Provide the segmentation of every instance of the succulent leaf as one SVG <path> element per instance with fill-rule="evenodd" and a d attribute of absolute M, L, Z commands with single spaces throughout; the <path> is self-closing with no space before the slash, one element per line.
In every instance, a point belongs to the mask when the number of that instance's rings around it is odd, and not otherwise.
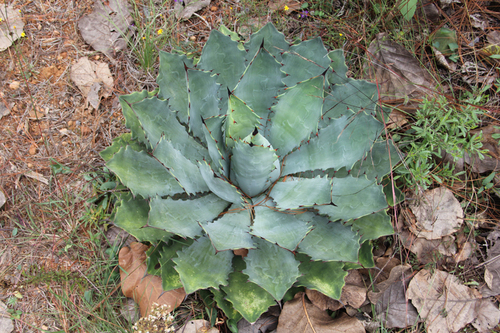
<path fill-rule="evenodd" d="M 204 159 L 208 159 L 208 155 L 205 148 L 186 132 L 185 128 L 180 124 L 175 115 L 170 109 L 167 101 L 163 101 L 155 97 L 153 97 L 134 104 L 134 110 L 141 125 L 145 132 L 151 148 L 154 149 L 162 137 L 170 140 L 175 148 L 181 151 L 184 155 L 193 162 L 199 161 Z"/>
<path fill-rule="evenodd" d="M 276 167 L 274 163 L 278 158 L 273 149 L 264 137 L 258 133 L 247 141 L 240 140 L 236 141 L 232 151 L 231 164 L 231 168 L 234 173 L 235 180 L 241 189 L 247 196 L 252 197 L 257 195 L 267 188 L 268 181 L 272 172 Z M 264 145 L 258 145 L 264 140 Z"/>
<path fill-rule="evenodd" d="M 309 223 L 314 218 L 314 214 L 309 212 L 305 212 L 301 214 L 291 214 L 284 212 L 280 212 L 264 206 L 258 206 L 254 208 L 255 214 L 252 227 L 251 234 L 262 238 L 272 243 L 275 243 L 281 247 L 290 251 L 295 251 L 298 245 L 311 229 L 313 225 Z"/>
<path fill-rule="evenodd" d="M 138 196 L 134 198 L 129 194 L 122 194 L 119 203 L 119 205 L 116 210 L 114 224 L 135 237 L 140 241 L 148 241 L 155 242 L 163 239 L 167 240 L 172 234 L 162 230 L 158 230 L 154 228 L 147 227 L 149 205 L 147 201 L 141 197 Z"/>
<path fill-rule="evenodd" d="M 375 267 L 375 265 L 372 251 L 373 247 L 368 239 L 361 244 L 360 249 L 358 255 L 359 264 L 364 268 L 371 268 Z"/>
<path fill-rule="evenodd" d="M 303 140 L 308 140 L 311 134 L 317 132 L 318 128 L 318 123 L 321 117 L 323 100 L 323 76 L 318 76 L 306 81 L 301 82 L 295 86 L 286 90 L 282 95 L 278 96 L 278 103 L 272 107 L 271 121 L 269 141 L 271 142 L 272 146 L 278 148 L 278 155 L 283 156 L 287 154 L 295 148 L 298 147 Z"/>
<path fill-rule="evenodd" d="M 136 139 L 140 142 L 144 143 L 146 142 L 145 135 L 140 123 L 135 115 L 133 106 L 135 106 L 135 103 L 139 102 L 143 100 L 149 96 L 149 94 L 145 89 L 141 92 L 134 92 L 128 95 L 123 95 L 119 97 L 119 100 L 122 108 L 122 112 L 124 116 L 125 120 L 125 126 L 131 130 L 132 139 Z"/>
<path fill-rule="evenodd" d="M 174 263 L 172 259 L 177 257 L 177 251 L 179 251 L 185 246 L 191 245 L 193 241 L 188 239 L 189 240 L 170 240 L 159 250 L 161 258 L 159 260 L 161 267 L 162 287 L 164 291 L 167 291 L 177 289 L 183 287 L 180 277 L 174 267 Z"/>
<path fill-rule="evenodd" d="M 388 174 L 396 164 L 397 165 L 401 160 L 399 153 L 391 140 L 387 141 L 379 141 L 375 142 L 365 158 L 358 161 L 352 169 L 351 174 L 357 177 L 359 177 L 364 174 L 368 179 L 376 179 L 380 182 L 383 176 Z"/>
<path fill-rule="evenodd" d="M 205 119 L 203 126 L 203 131 L 205 135 L 205 139 L 207 143 L 208 151 L 211 158 L 214 163 L 215 170 L 219 172 L 219 175 L 229 176 L 229 169 L 228 165 L 229 159 L 228 153 L 225 145 L 224 144 L 224 135 L 222 130 L 225 118 L 225 116 L 218 116 Z"/>
<path fill-rule="evenodd" d="M 229 210 L 220 218 L 211 223 L 201 223 L 202 227 L 208 235 L 213 245 L 217 251 L 232 250 L 244 248 L 254 248 L 254 244 L 251 236 L 249 233 L 251 221 L 250 211 L 244 208 L 240 205 L 232 205 Z"/>
<path fill-rule="evenodd" d="M 124 133 L 118 137 L 113 140 L 112 145 L 108 147 L 99 153 L 102 159 L 106 162 L 110 160 L 114 155 L 116 153 L 121 149 L 119 148 L 125 147 L 128 145 L 134 150 L 138 152 L 148 148 L 143 144 L 137 140 L 132 140 L 132 136 L 131 133 Z"/>
<path fill-rule="evenodd" d="M 193 67 L 193 63 L 192 59 L 188 59 L 185 55 L 179 55 L 160 51 L 159 56 L 161 64 L 157 80 L 159 87 L 159 92 L 158 97 L 161 99 L 168 100 L 168 103 L 172 110 L 177 111 L 180 120 L 184 123 L 188 123 L 189 108 L 187 84 L 186 67 L 191 68 Z"/>
<path fill-rule="evenodd" d="M 208 40 L 203 49 L 197 68 L 219 74 L 217 82 L 223 85 L 222 90 L 225 87 L 231 91 L 234 89 L 245 69 L 245 57 L 246 53 L 242 50 L 238 48 L 238 43 L 231 40 L 231 37 L 227 36 L 216 30 L 213 30 Z"/>
<path fill-rule="evenodd" d="M 331 62 L 330 58 L 328 56 L 328 52 L 325 48 L 320 37 L 314 39 L 301 42 L 300 44 L 291 46 L 288 51 L 283 54 L 283 65 L 282 70 L 289 75 L 282 81 L 289 87 L 294 86 L 300 82 L 318 76 L 327 71 Z"/>
<path fill-rule="evenodd" d="M 247 60 L 252 60 L 262 46 L 274 57 L 280 62 L 282 61 L 282 54 L 288 50 L 290 46 L 285 40 L 285 38 L 283 34 L 277 31 L 275 27 L 270 22 L 261 29 L 250 37 L 250 41 L 245 44 L 245 48 L 247 51 Z"/>
<path fill-rule="evenodd" d="M 138 152 L 127 146 L 116 153 L 107 163 L 108 168 L 112 171 L 119 177 L 123 184 L 130 188 L 134 195 L 140 195 L 144 197 L 152 197 L 158 195 L 162 196 L 178 194 L 184 192 L 173 176 L 168 171 L 163 165 L 144 151 Z"/>
<path fill-rule="evenodd" d="M 378 137 L 383 126 L 380 122 L 373 117 L 362 113 L 357 114 L 353 114 L 349 117 L 345 116 L 331 121 L 330 125 L 320 130 L 317 136 L 311 138 L 308 142 L 301 145 L 300 150 L 296 150 L 288 155 L 286 161 L 283 173 L 285 175 L 312 170 L 339 169 L 345 166 L 349 171 L 357 161 L 363 158 L 366 153 L 371 147 L 374 140 Z"/>
<path fill-rule="evenodd" d="M 368 240 L 372 240 L 377 239 L 380 237 L 393 234 L 394 232 L 391 222 L 391 219 L 389 215 L 387 215 L 386 211 L 381 211 L 347 222 L 352 225 L 352 229 L 358 232 L 359 235 L 361 235 L 361 242 Z"/>
<path fill-rule="evenodd" d="M 297 209 L 319 205 L 327 205 L 331 203 L 332 199 L 331 195 L 332 195 L 331 179 L 327 178 L 315 177 L 317 178 L 301 178 L 277 182 L 272 189 L 270 195 L 275 201 L 277 206 L 280 210 L 293 209 Z M 304 192 L 309 195 L 304 196 Z"/>
<path fill-rule="evenodd" d="M 347 80 L 346 74 L 348 69 L 345 63 L 344 51 L 342 49 L 338 49 L 329 52 L 328 55 L 331 61 L 330 68 L 332 69 L 331 73 L 330 70 L 327 75 L 328 81 L 331 84 L 344 84 Z"/>
<path fill-rule="evenodd" d="M 360 237 L 348 226 L 344 225 L 340 222 L 331 222 L 326 218 L 320 216 L 316 216 L 312 223 L 314 228 L 304 239 L 299 245 L 298 252 L 309 255 L 313 260 L 334 261 L 358 262 L 359 241 Z"/>
<path fill-rule="evenodd" d="M 228 276 L 231 271 L 231 262 L 233 255 L 231 251 L 216 252 L 211 243 L 208 237 L 204 236 L 198 239 L 189 246 L 177 252 L 177 258 L 172 259 L 176 265 L 175 268 L 179 274 L 186 293 L 189 294 L 199 289 L 203 289 L 211 287 L 218 289 L 220 285 L 227 285 Z"/>
<path fill-rule="evenodd" d="M 251 61 L 233 93 L 246 103 L 259 117 L 263 119 L 262 123 L 265 124 L 270 110 L 269 110 L 280 90 L 284 88 L 282 81 L 284 74 L 281 70 L 281 65 L 265 49 L 261 49 Z"/>
<path fill-rule="evenodd" d="M 303 275 L 298 278 L 297 286 L 301 286 L 318 291 L 325 295 L 334 299 L 340 299 L 342 288 L 345 284 L 344 280 L 348 273 L 349 272 L 343 271 L 344 263 L 337 261 L 327 262 L 315 261 L 311 261 L 310 258 L 304 255 L 299 255 L 300 259 L 302 262 L 299 267 L 300 271 Z"/>
<path fill-rule="evenodd" d="M 225 299 L 226 294 L 222 289 L 218 290 L 211 288 L 210 290 L 214 296 L 214 300 L 217 302 L 217 306 L 221 309 L 228 318 L 227 323 L 229 327 L 232 332 L 237 332 L 237 323 L 242 317 L 241 315 L 227 299 Z"/>
<path fill-rule="evenodd" d="M 240 204 L 246 201 L 238 190 L 238 188 L 233 185 L 225 180 L 217 176 L 208 164 L 204 161 L 198 163 L 201 174 L 210 190 L 219 197 L 224 200 L 233 203 Z"/>
<path fill-rule="evenodd" d="M 216 98 L 220 85 L 216 83 L 217 76 L 209 72 L 187 69 L 189 96 L 189 128 L 195 136 L 205 142 L 205 136 L 203 132 L 202 119 L 220 115 L 220 113 L 218 102 Z"/>
<path fill-rule="evenodd" d="M 387 208 L 387 202 L 384 195 L 379 194 L 383 191 L 382 186 L 377 184 L 376 181 L 367 179 L 362 177 L 358 178 L 350 176 L 343 178 L 332 178 L 332 197 L 333 205 L 321 206 L 316 207 L 321 214 L 328 215 L 332 221 L 339 219 L 346 221 L 350 219 L 358 218 Z"/>
<path fill-rule="evenodd" d="M 171 198 L 163 199 L 159 197 L 153 198 L 150 203 L 151 209 L 149 215 L 149 225 L 176 234 L 180 236 L 193 238 L 202 234 L 202 229 L 199 224 L 207 221 L 211 221 L 219 216 L 230 204 L 212 193 L 199 198 L 187 200 L 175 200 Z"/>
<path fill-rule="evenodd" d="M 246 268 L 242 271 L 249 276 L 249 280 L 260 286 L 268 292 L 277 300 L 281 300 L 286 292 L 296 281 L 300 274 L 298 268 L 300 263 L 295 260 L 293 253 L 264 240 L 257 238 L 253 238 L 257 248 L 249 250 L 248 254 L 244 259 L 246 263 Z"/>
<path fill-rule="evenodd" d="M 184 189 L 186 193 L 191 194 L 199 193 L 209 191 L 209 189 L 200 173 L 198 166 L 185 157 L 182 152 L 174 148 L 171 142 L 167 139 L 162 138 L 155 148 L 153 155 L 167 168 L 170 173 L 178 182 L 180 186 Z"/>
<path fill-rule="evenodd" d="M 226 127 L 226 145 L 229 149 L 234 147 L 234 141 L 244 138 L 254 132 L 254 130 L 260 126 L 260 117 L 243 101 L 234 95 L 230 95 L 229 98 L 229 105 L 227 113 L 227 118 L 225 123 Z"/>
<path fill-rule="evenodd" d="M 276 303 L 272 296 L 265 290 L 253 282 L 248 281 L 248 276 L 240 272 L 232 272 L 229 277 L 229 284 L 220 288 L 227 294 L 226 299 L 231 302 L 235 310 L 239 312 L 248 322 L 253 323 L 257 321 L 261 314 L 265 312 L 268 308 Z"/>

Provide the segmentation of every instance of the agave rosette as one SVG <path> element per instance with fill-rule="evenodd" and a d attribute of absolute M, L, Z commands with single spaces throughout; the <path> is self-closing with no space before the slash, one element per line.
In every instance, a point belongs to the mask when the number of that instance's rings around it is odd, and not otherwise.
<path fill-rule="evenodd" d="M 306 286 L 338 300 L 348 268 L 372 265 L 370 240 L 393 232 L 386 210 L 388 206 L 381 181 L 397 160 L 392 146 L 380 138 L 383 127 L 375 84 L 347 78 L 343 50 L 327 51 L 319 37 L 291 46 L 272 24 L 268 24 L 244 43 L 226 29 L 212 32 L 197 63 L 183 55 L 161 52 L 157 92 L 136 92 L 120 98 L 127 125 L 131 132 L 119 138 L 101 154 L 109 167 L 131 191 L 121 195 L 114 223 L 139 239 L 157 245 L 149 253 L 150 273 L 161 274 L 165 291 L 184 286 L 187 293 L 210 288 L 220 306 L 230 318 L 237 319 L 241 315 L 252 323 L 271 305 L 280 300 L 292 286 Z M 246 257 L 235 256 L 232 250 L 249 249 Z"/>

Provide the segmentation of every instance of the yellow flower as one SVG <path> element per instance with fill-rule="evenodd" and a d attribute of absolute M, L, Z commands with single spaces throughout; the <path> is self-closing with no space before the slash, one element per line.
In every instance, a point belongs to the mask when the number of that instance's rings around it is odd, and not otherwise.
<path fill-rule="evenodd" d="M 4 19 L 0 17 L 0 22 L 4 21 L 2 20 Z"/>
<path fill-rule="evenodd" d="M 144 36 L 141 38 L 144 40 L 147 38 Z"/>
<path fill-rule="evenodd" d="M 158 35 L 162 35 L 163 33 L 163 29 L 160 29 L 157 31 Z"/>
<path fill-rule="evenodd" d="M 286 11 L 290 10 L 289 9 L 289 8 L 286 4 L 284 7 L 285 12 Z"/>
<path fill-rule="evenodd" d="M 21 33 L 21 37 L 26 37 L 26 35 L 24 31 Z"/>
<path fill-rule="evenodd" d="M 338 35 L 342 37 L 344 35 L 342 33 L 338 33 L 340 34 Z"/>

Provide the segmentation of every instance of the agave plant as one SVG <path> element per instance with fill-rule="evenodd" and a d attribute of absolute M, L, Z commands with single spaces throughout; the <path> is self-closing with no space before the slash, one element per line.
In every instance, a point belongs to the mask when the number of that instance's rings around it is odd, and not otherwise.
<path fill-rule="evenodd" d="M 289 288 L 304 286 L 338 300 L 348 269 L 373 265 L 370 240 L 393 232 L 386 210 L 388 206 L 382 181 L 397 160 L 397 155 L 392 146 L 381 138 L 384 113 L 378 102 L 375 84 L 348 78 L 342 50 L 327 51 L 319 37 L 291 46 L 272 24 L 268 24 L 244 43 L 226 28 L 212 32 L 197 62 L 183 55 L 161 52 L 157 92 L 136 92 L 120 98 L 127 127 L 132 131 L 120 137 L 101 154 L 108 166 L 131 191 L 121 193 L 114 223 L 142 241 L 155 244 L 149 255 L 149 272 L 161 275 L 165 291 L 183 287 L 188 294 L 201 289 L 211 289 L 219 305 L 233 322 L 242 316 L 250 322 L 255 322 L 268 307 L 283 299 Z M 235 255 L 233 250 L 248 249 L 246 257 Z"/>

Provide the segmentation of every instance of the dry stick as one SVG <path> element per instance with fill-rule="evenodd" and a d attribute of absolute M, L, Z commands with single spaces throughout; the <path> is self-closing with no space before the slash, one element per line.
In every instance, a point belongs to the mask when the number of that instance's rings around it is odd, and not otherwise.
<path fill-rule="evenodd" d="M 302 301 L 305 314 L 308 322 L 310 326 L 314 333 L 317 333 L 314 328 L 309 317 L 306 307 L 305 302 L 305 292 L 302 296 Z M 304 330 L 305 332 L 305 329 Z"/>

